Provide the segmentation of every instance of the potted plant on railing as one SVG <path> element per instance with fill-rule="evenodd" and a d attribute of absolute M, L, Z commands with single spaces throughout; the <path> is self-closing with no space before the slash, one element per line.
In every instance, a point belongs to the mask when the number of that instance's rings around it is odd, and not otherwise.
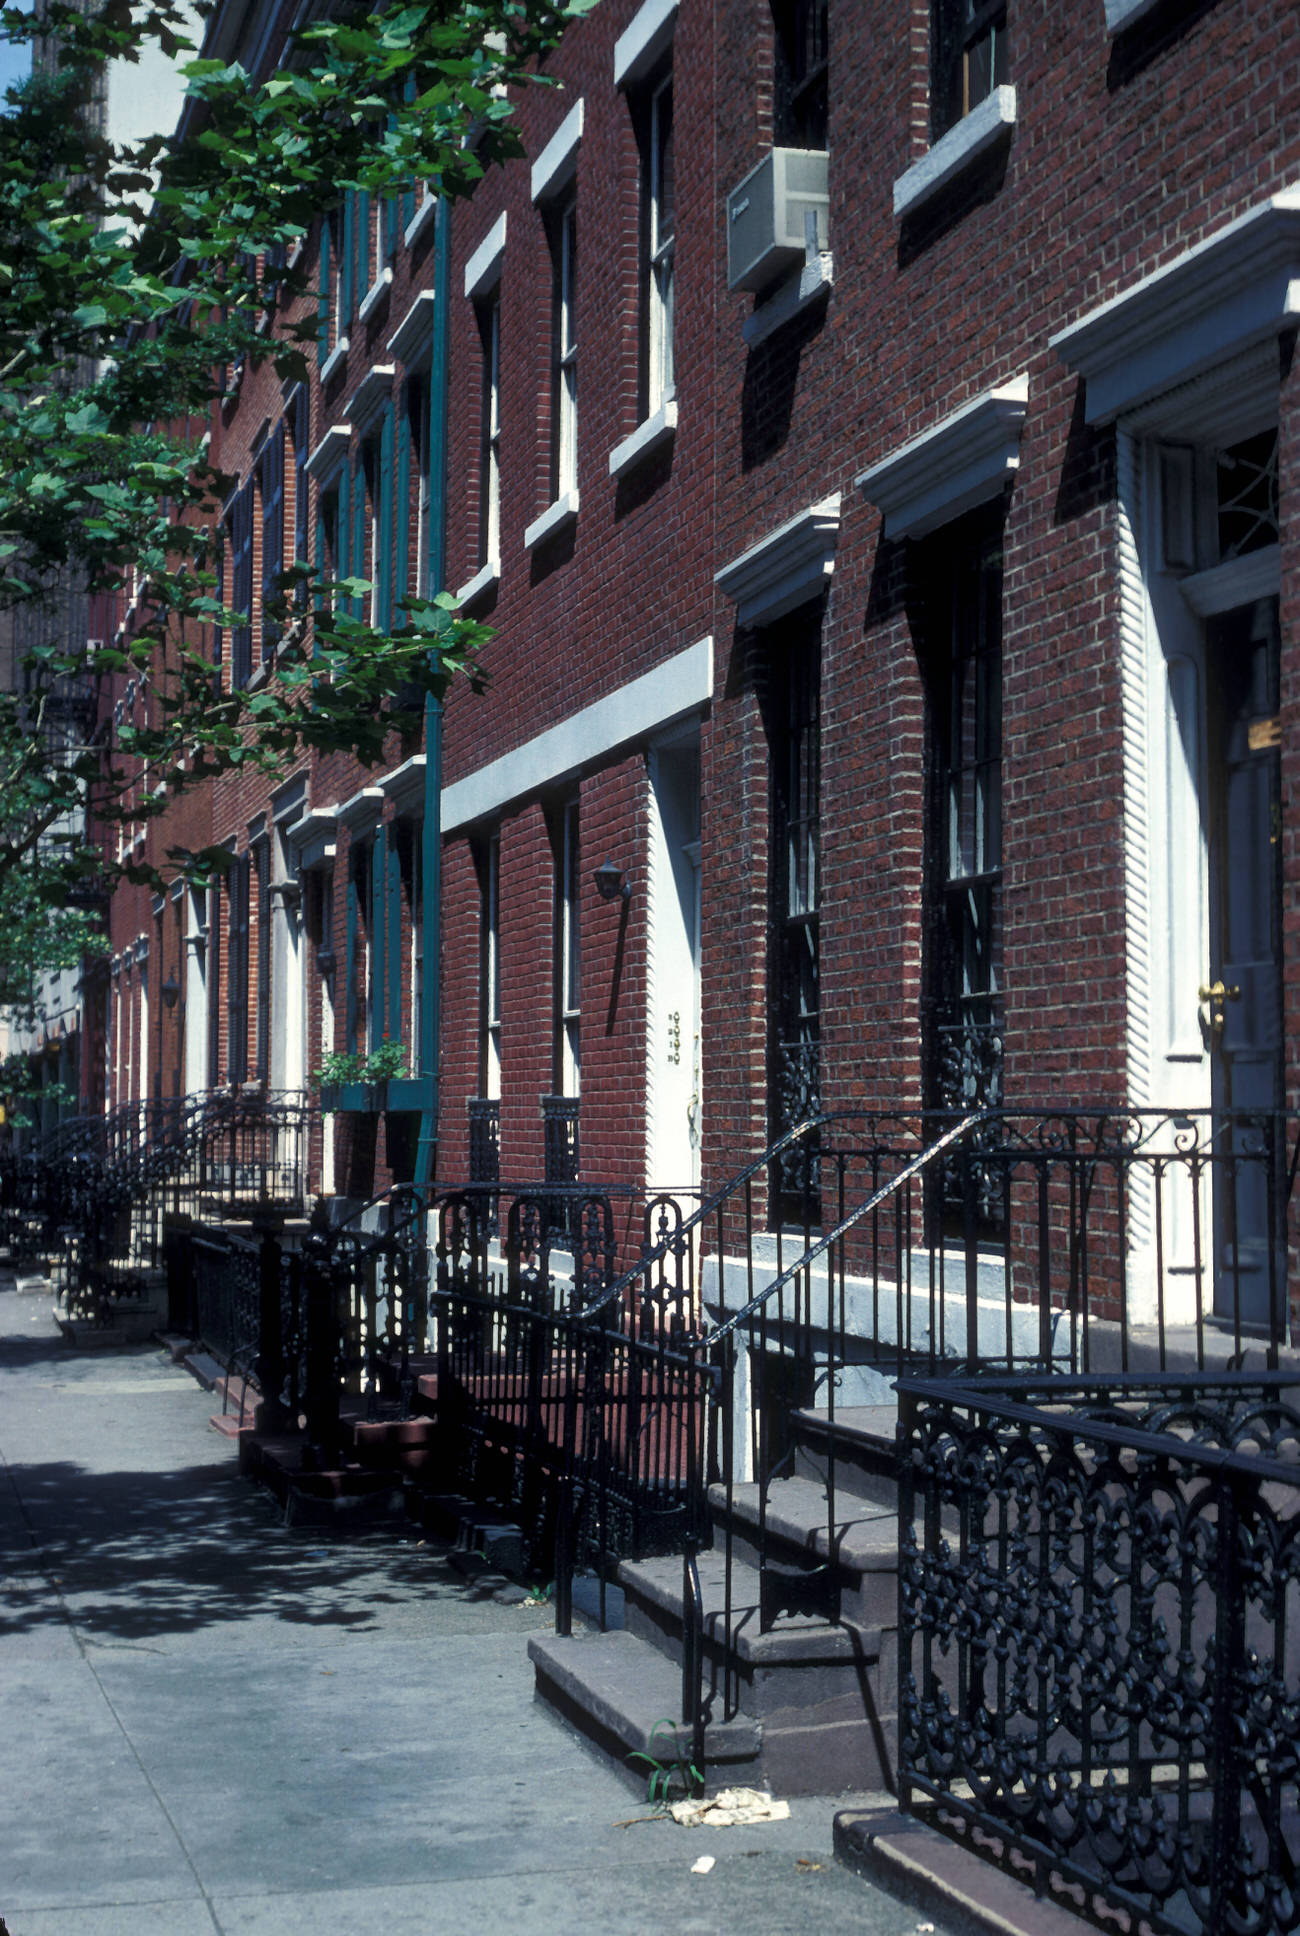
<path fill-rule="evenodd" d="M 356 1089 L 363 1081 L 364 1057 L 353 1052 L 335 1051 L 325 1056 L 310 1078 L 312 1086 L 319 1091 L 321 1108 L 324 1114 L 361 1106 L 346 1092 Z"/>
<path fill-rule="evenodd" d="M 322 1111 L 373 1112 L 386 1108 L 389 1083 L 407 1075 L 409 1060 L 408 1052 L 403 1043 L 386 1039 L 367 1055 L 338 1050 L 326 1056 L 312 1078 L 312 1084 L 319 1089 Z"/>
<path fill-rule="evenodd" d="M 407 1075 L 409 1063 L 408 1051 L 401 1041 L 390 1041 L 386 1036 L 381 1044 L 366 1056 L 362 1080 L 372 1086 L 373 1106 L 377 1110 L 387 1107 L 389 1082 Z"/>

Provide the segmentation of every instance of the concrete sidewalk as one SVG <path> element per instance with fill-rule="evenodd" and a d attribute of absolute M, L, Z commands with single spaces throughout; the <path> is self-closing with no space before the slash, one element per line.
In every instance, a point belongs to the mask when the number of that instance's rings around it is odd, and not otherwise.
<path fill-rule="evenodd" d="M 437 1551 L 398 1534 L 347 1542 L 283 1528 L 268 1498 L 236 1475 L 234 1447 L 208 1427 L 212 1399 L 156 1348 L 77 1355 L 51 1331 L 48 1301 L 0 1289 L 0 1681 L 0 1911 L 12 1936 L 310 1936 L 320 1932 L 530 1932 L 854 1932 L 854 1936 L 912 1936 L 932 1923 L 834 1862 L 831 1802 L 796 1800 L 790 1822 L 723 1830 L 680 1828 L 660 1818 L 533 1700 L 526 1639 L 551 1623 L 549 1610 L 465 1581 Z M 717 1858 L 709 1875 L 691 1873 L 701 1854 Z"/>

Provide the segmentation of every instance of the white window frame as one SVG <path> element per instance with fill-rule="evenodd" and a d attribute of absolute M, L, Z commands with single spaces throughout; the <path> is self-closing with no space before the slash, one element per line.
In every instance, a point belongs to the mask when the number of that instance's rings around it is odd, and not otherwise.
<path fill-rule="evenodd" d="M 556 415 L 552 426 L 552 500 L 559 503 L 577 490 L 577 346 L 575 312 L 576 242 L 576 196 L 571 188 L 553 209 L 555 259 L 552 300 L 552 407 Z"/>
<path fill-rule="evenodd" d="M 673 75 L 670 67 L 652 87 L 649 100 L 649 136 L 648 175 L 645 183 L 647 235 L 646 289 L 647 340 L 647 374 L 646 417 L 651 417 L 675 396 L 674 341 L 675 259 L 675 213 L 664 235 L 664 205 L 662 169 L 664 105 L 671 123 Z"/>
<path fill-rule="evenodd" d="M 556 938 L 556 1015 L 558 1046 L 558 1093 L 573 1100 L 580 1096 L 581 1062 L 581 1005 L 579 797 L 574 795 L 561 808 L 557 887 L 555 906 Z"/>

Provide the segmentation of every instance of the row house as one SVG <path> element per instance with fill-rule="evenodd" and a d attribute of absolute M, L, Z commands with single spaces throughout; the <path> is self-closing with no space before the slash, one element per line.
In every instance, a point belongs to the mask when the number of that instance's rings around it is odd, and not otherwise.
<path fill-rule="evenodd" d="M 383 626 L 408 596 L 446 588 L 492 629 L 483 695 L 464 684 L 370 769 L 343 752 L 199 788 L 148 828 L 145 847 L 224 845 L 232 862 L 215 886 L 117 893 L 104 1098 L 186 1095 L 227 1084 L 300 1092 L 332 1053 L 374 1058 L 387 1086 L 345 1090 L 316 1147 L 313 1187 L 358 1199 L 435 1161 L 441 1182 L 586 1178 L 629 1188 L 715 1185 L 816 1109 L 1286 1109 L 1300 1079 L 1300 985 L 1285 946 L 1300 917 L 1295 791 L 1294 337 L 1300 252 L 1299 54 L 1283 0 L 877 0 L 846 10 L 826 0 L 606 0 L 571 31 L 518 109 L 526 153 L 448 211 L 425 184 L 388 203 L 353 194 L 319 228 L 318 339 L 309 381 L 285 392 L 269 369 L 235 373 L 212 425 L 212 454 L 238 482 L 226 510 L 226 596 L 249 620 L 212 645 L 221 680 L 246 689 L 273 677 L 280 635 L 263 602 L 293 557 L 370 581 L 369 616 Z M 1214 1210 L 1227 1296 L 1267 1319 L 1276 1243 L 1259 1192 Z M 775 1170 L 762 1213 L 774 1227 L 809 1216 L 810 1204 Z M 274 59 L 282 12 L 266 7 L 249 58 Z"/>

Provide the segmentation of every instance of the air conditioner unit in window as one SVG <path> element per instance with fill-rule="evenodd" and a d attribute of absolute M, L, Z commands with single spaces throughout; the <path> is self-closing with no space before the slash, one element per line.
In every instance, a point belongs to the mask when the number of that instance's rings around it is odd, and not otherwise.
<path fill-rule="evenodd" d="M 730 289 L 757 291 L 805 255 L 810 229 L 815 229 L 816 248 L 823 251 L 828 245 L 828 156 L 826 152 L 774 147 L 728 196 L 728 281 Z"/>

